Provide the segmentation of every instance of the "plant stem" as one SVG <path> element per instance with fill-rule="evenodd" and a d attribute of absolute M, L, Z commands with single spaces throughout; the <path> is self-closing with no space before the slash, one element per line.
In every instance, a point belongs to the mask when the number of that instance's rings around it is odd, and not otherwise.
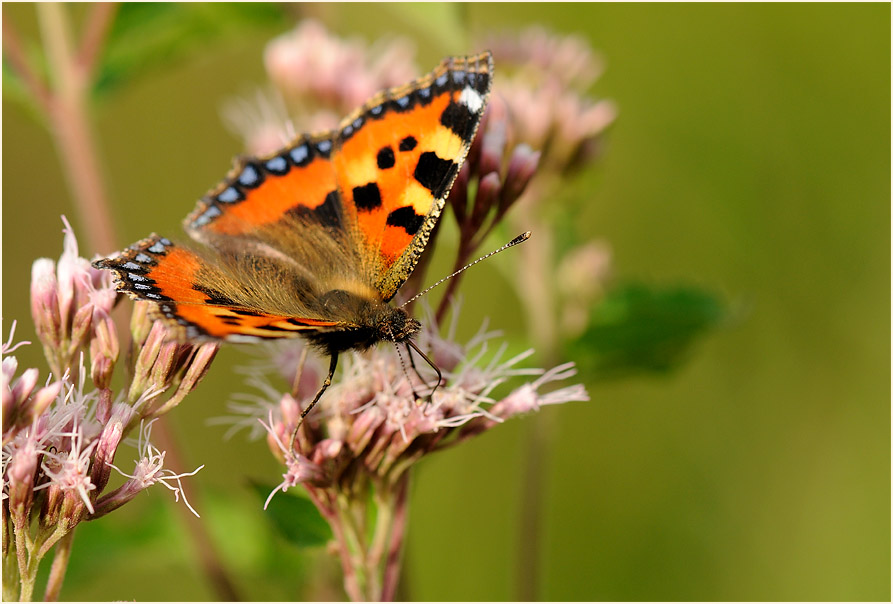
<path fill-rule="evenodd" d="M 334 522 L 330 522 L 334 533 L 339 541 L 344 577 L 345 589 L 352 601 L 367 601 L 368 576 L 363 553 L 364 549 L 362 535 L 358 532 L 351 507 L 352 499 L 342 494 L 340 494 L 336 503 L 337 515 Z"/>
<path fill-rule="evenodd" d="M 539 599 L 539 556 L 541 551 L 543 494 L 547 483 L 548 453 L 554 432 L 553 423 L 546 414 L 539 417 L 529 428 L 524 449 L 521 493 L 519 533 L 523 536 L 517 559 L 517 580 L 515 597 L 521 601 L 533 601 Z M 555 286 L 549 267 L 553 266 L 553 238 L 548 229 L 538 229 L 537 235 L 521 247 L 522 261 L 525 270 L 519 272 L 519 290 L 524 294 L 520 296 L 536 349 L 547 367 L 557 363 L 558 351 L 555 302 Z M 521 203 L 518 208 L 516 224 L 523 230 L 532 230 L 536 223 L 530 205 Z"/>
<path fill-rule="evenodd" d="M 93 76 L 108 32 L 113 22 L 118 9 L 118 3 L 104 2 L 97 2 L 92 5 L 91 12 L 86 21 L 87 30 L 83 36 L 77 58 L 77 64 L 83 72 L 86 79 L 92 81 Z"/>
<path fill-rule="evenodd" d="M 20 37 L 8 17 L 4 17 L 2 23 L 4 58 L 8 61 L 11 68 L 22 80 L 25 87 L 38 104 L 39 108 L 48 116 L 51 112 L 52 101 L 50 91 L 33 70 L 28 62 Z"/>
<path fill-rule="evenodd" d="M 44 601 L 57 601 L 59 597 L 70 557 L 74 534 L 73 530 L 67 533 L 57 544 L 44 597 Z"/>
<path fill-rule="evenodd" d="M 408 509 L 409 473 L 405 472 L 398 481 L 395 488 L 396 492 L 392 502 L 393 508 L 390 535 L 390 545 L 384 567 L 381 594 L 381 601 L 394 601 L 399 581 L 404 540 L 408 516 Z"/>
<path fill-rule="evenodd" d="M 435 320 L 438 325 L 441 325 L 446 312 L 451 305 L 454 294 L 463 276 L 462 272 L 447 281 L 447 288 L 441 299 L 435 314 Z M 455 262 L 451 273 L 454 273 L 463 267 L 467 262 L 473 250 L 471 246 L 471 241 L 473 233 L 469 234 L 463 224 L 461 229 L 459 245 Z"/>
<path fill-rule="evenodd" d="M 362 601 L 362 595 L 359 584 L 357 575 L 355 571 L 350 550 L 342 524 L 338 518 L 327 518 L 333 531 L 339 550 L 339 556 L 341 563 L 345 590 L 351 600 L 355 602 Z"/>
<path fill-rule="evenodd" d="M 44 47 L 54 86 L 47 110 L 51 133 L 78 210 L 79 221 L 86 233 L 90 248 L 95 251 L 110 251 L 117 247 L 106 193 L 103 185 L 96 147 L 87 112 L 87 96 L 90 90 L 89 73 L 92 69 L 92 63 L 86 65 L 79 61 L 73 49 L 70 23 L 66 7 L 58 3 L 38 3 L 37 9 Z M 99 50 L 92 49 L 87 55 L 88 60 L 93 61 Z M 102 37 L 94 33 L 91 44 L 98 44 Z M 110 13 L 103 13 L 108 20 Z"/>
<path fill-rule="evenodd" d="M 20 601 L 30 601 L 34 585 L 34 577 L 29 573 L 29 568 L 31 545 L 28 541 L 28 518 L 15 513 L 14 518 L 14 527 L 16 558 L 17 558 L 19 579 L 21 587 L 19 598 Z"/>

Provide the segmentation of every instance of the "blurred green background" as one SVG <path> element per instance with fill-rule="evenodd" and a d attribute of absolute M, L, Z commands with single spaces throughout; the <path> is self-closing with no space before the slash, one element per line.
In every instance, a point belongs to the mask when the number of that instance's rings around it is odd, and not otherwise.
<path fill-rule="evenodd" d="M 414 40 L 423 71 L 449 53 L 468 53 L 470 35 L 540 24 L 558 33 L 580 33 L 603 55 L 608 69 L 592 93 L 615 101 L 621 111 L 600 163 L 567 184 L 567 195 L 585 199 L 581 231 L 612 244 L 617 275 L 661 285 L 688 284 L 716 292 L 740 310 L 737 321 L 700 342 L 681 369 L 665 376 L 643 376 L 589 384 L 592 401 L 549 408 L 423 462 L 414 479 L 403 596 L 418 600 L 504 600 L 517 598 L 517 554 L 526 544 L 519 517 L 524 451 L 533 422 L 548 421 L 555 438 L 546 453 L 538 598 L 546 600 L 890 600 L 890 6 L 886 4 L 640 4 L 384 5 L 316 5 L 312 10 L 334 33 L 372 40 L 395 33 Z M 191 51 L 105 95 L 95 109 L 96 131 L 122 245 L 153 232 L 174 233 L 197 198 L 224 175 L 241 144 L 220 124 L 220 102 L 264 82 L 263 45 L 301 16 L 301 7 L 289 7 L 284 16 L 196 41 Z M 221 352 L 206 381 L 170 418 L 191 466 L 207 464 L 189 483 L 239 588 L 246 599 L 340 598 L 338 570 L 321 549 L 295 551 L 270 529 L 247 479 L 276 483 L 282 473 L 261 442 L 222 438 L 224 428 L 207 426 L 207 418 L 224 415 L 228 393 L 245 389 L 230 370 L 245 354 L 231 347 Z M 158 486 L 109 517 L 79 527 L 63 600 L 201 600 L 213 598 L 169 493 Z M 19 318 L 19 337 L 34 339 L 27 300 L 31 261 L 61 253 L 61 213 L 82 231 L 49 136 L 34 113 L 6 93 L 3 103 L 3 333 Z M 515 341 L 525 340 L 516 297 L 497 260 L 467 274 L 462 330 L 470 335 L 487 315 Z M 3 14 L 29 39 L 38 40 L 34 6 L 3 4 Z M 43 366 L 38 345 L 17 352 L 21 366 Z M 447 271 L 448 254 L 428 275 Z M 304 581 L 320 586 L 303 593 L 297 587 Z"/>

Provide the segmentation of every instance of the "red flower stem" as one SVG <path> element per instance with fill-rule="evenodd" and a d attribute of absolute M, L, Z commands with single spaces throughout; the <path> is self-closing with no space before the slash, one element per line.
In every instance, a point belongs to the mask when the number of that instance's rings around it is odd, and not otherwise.
<path fill-rule="evenodd" d="M 457 271 L 467 264 L 469 258 L 474 249 L 471 245 L 471 241 L 475 232 L 466 227 L 467 223 L 461 226 L 459 247 L 454 265 L 451 273 Z M 444 316 L 452 303 L 453 296 L 463 276 L 463 272 L 450 279 L 447 283 L 447 288 L 441 299 L 435 314 L 435 320 L 438 325 L 442 325 Z"/>
<path fill-rule="evenodd" d="M 87 30 L 83 36 L 77 58 L 77 64 L 82 71 L 86 79 L 92 81 L 93 76 L 107 35 L 118 9 L 118 3 L 106 3 L 100 2 L 92 5 L 91 13 L 86 20 Z"/>
<path fill-rule="evenodd" d="M 7 15 L 3 18 L 2 25 L 4 57 L 8 62 L 13 71 L 21 78 L 25 87 L 37 103 L 42 111 L 48 116 L 51 112 L 52 100 L 50 91 L 33 70 L 27 60 L 19 35 Z"/>
<path fill-rule="evenodd" d="M 41 3 L 36 6 L 47 60 L 53 80 L 54 88 L 47 116 L 50 122 L 50 131 L 75 201 L 81 226 L 86 231 L 89 248 L 94 251 L 110 252 L 117 247 L 109 206 L 101 174 L 96 147 L 87 111 L 90 84 L 87 72 L 79 62 L 71 44 L 71 29 L 66 6 L 55 3 Z M 89 56 L 94 57 L 99 50 L 89 52 Z"/>

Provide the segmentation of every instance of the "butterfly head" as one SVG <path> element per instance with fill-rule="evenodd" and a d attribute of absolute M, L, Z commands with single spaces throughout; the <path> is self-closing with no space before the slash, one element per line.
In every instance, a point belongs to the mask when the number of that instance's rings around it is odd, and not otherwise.
<path fill-rule="evenodd" d="M 373 326 L 381 340 L 390 341 L 397 343 L 405 342 L 421 330 L 421 325 L 419 321 L 410 317 L 406 311 L 401 308 L 394 308 L 383 304 L 373 318 Z"/>

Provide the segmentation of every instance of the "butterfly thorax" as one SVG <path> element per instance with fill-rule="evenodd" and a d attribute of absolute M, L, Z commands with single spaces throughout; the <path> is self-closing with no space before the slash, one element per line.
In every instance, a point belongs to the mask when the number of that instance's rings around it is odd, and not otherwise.
<path fill-rule="evenodd" d="M 337 289 L 328 292 L 319 298 L 319 311 L 329 317 L 336 317 L 351 328 L 342 327 L 336 330 L 305 334 L 312 343 L 330 354 L 335 354 L 353 349 L 364 350 L 382 341 L 404 342 L 420 331 L 421 326 L 418 321 L 410 317 L 405 310 L 393 307 L 384 302 L 348 291 Z"/>

